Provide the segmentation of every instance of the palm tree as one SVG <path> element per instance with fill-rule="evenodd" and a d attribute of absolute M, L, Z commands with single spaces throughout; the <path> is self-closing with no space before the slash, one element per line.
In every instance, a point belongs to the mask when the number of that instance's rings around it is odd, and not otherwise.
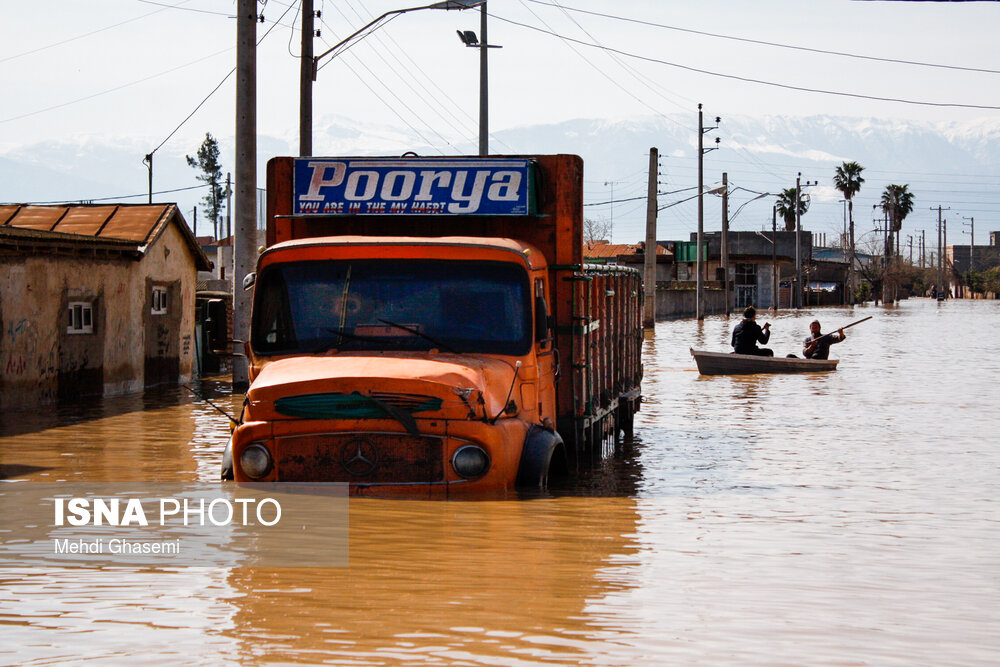
<path fill-rule="evenodd" d="M 908 185 L 899 185 L 891 184 L 886 186 L 881 198 L 881 207 L 889 216 L 889 220 L 892 225 L 892 231 L 896 232 L 900 231 L 902 222 L 913 210 L 914 204 L 914 196 L 908 189 Z"/>
<path fill-rule="evenodd" d="M 903 220 L 913 211 L 914 203 L 913 193 L 909 192 L 908 185 L 899 185 L 891 184 L 886 186 L 881 198 L 880 204 L 883 211 L 886 215 L 890 226 L 890 232 L 895 235 L 896 242 L 893 246 L 898 251 L 898 239 Z"/>
<path fill-rule="evenodd" d="M 796 231 L 795 223 L 796 213 L 794 201 L 796 201 L 796 188 L 783 189 L 777 199 L 777 213 L 781 216 L 785 223 L 785 231 Z M 798 201 L 798 213 L 800 217 L 806 213 L 809 207 L 809 200 L 803 197 L 800 190 Z"/>
<path fill-rule="evenodd" d="M 881 197 L 880 205 L 887 218 L 887 242 L 885 252 L 888 270 L 889 257 L 898 253 L 898 239 L 903 220 L 913 211 L 913 195 L 908 189 L 908 185 L 901 185 L 891 184 L 886 186 Z M 895 282 L 892 283 L 893 301 L 895 298 Z M 889 302 L 884 297 L 883 302 Z"/>
<path fill-rule="evenodd" d="M 839 190 L 848 203 L 849 233 L 849 242 L 850 252 L 848 274 L 848 280 L 850 303 L 854 303 L 852 272 L 855 266 L 855 249 L 853 210 L 853 198 L 860 190 L 861 186 L 866 180 L 860 175 L 864 168 L 858 163 L 853 161 L 844 163 L 836 169 L 833 181 L 835 188 Z"/>

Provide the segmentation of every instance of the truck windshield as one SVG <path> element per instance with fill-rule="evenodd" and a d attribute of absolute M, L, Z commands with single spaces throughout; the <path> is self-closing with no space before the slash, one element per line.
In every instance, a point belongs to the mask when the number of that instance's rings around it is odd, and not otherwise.
<path fill-rule="evenodd" d="M 276 264 L 262 270 L 255 293 L 251 339 L 254 351 L 259 354 L 318 353 L 330 350 L 421 350 L 438 349 L 443 352 L 471 352 L 516 355 L 526 354 L 531 344 L 530 290 L 526 270 L 514 263 L 423 260 L 334 260 Z"/>

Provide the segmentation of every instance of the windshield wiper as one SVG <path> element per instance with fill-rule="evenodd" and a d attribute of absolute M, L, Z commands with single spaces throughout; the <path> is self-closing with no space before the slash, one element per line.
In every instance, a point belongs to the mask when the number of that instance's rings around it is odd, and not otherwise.
<path fill-rule="evenodd" d="M 341 329 L 326 328 L 326 331 L 340 337 L 337 341 L 324 344 L 313 350 L 309 353 L 316 354 L 320 354 L 336 347 L 341 343 L 343 339 L 385 343 L 390 342 L 394 343 L 397 341 L 380 336 L 369 336 L 349 333 Z"/>
<path fill-rule="evenodd" d="M 415 328 L 404 325 L 382 318 L 378 318 L 378 321 L 418 336 L 428 341 L 437 347 L 453 353 L 457 353 L 456 349 L 450 345 L 431 336 Z"/>

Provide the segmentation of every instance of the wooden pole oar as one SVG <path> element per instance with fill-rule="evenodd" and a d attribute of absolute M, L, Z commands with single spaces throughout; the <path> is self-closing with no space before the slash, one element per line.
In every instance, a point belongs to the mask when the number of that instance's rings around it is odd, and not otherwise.
<path fill-rule="evenodd" d="M 812 340 L 810 343 L 810 346 L 814 346 L 814 344 L 824 338 L 844 329 L 849 328 L 873 318 L 869 316 L 859 320 L 833 330 L 832 331 L 817 338 Z"/>

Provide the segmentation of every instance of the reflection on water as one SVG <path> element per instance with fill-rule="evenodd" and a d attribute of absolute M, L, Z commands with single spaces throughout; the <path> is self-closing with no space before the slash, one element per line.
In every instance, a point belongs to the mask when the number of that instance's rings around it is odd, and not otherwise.
<path fill-rule="evenodd" d="M 831 349 L 842 361 L 836 373 L 787 376 L 699 377 L 687 348 L 725 349 L 737 317 L 660 323 L 646 338 L 644 394 L 633 443 L 578 481 L 558 484 L 547 497 L 524 500 L 457 502 L 351 500 L 350 567 L 318 569 L 8 569 L 0 572 L 0 663 L 383 664 L 952 664 L 995 665 L 999 649 L 1000 485 L 995 386 L 1000 373 L 1000 302 L 936 302 L 919 300 L 888 308 L 847 308 L 760 315 L 774 324 L 770 346 L 779 354 L 798 352 L 810 320 L 820 317 L 826 331 L 870 314 L 875 318 L 848 331 L 848 341 Z M 0 470 L 10 481 L 213 481 L 227 432 L 226 418 L 180 389 L 162 396 L 108 400 L 85 409 L 2 415 Z M 216 397 L 228 410 L 239 411 L 239 397 Z"/>

